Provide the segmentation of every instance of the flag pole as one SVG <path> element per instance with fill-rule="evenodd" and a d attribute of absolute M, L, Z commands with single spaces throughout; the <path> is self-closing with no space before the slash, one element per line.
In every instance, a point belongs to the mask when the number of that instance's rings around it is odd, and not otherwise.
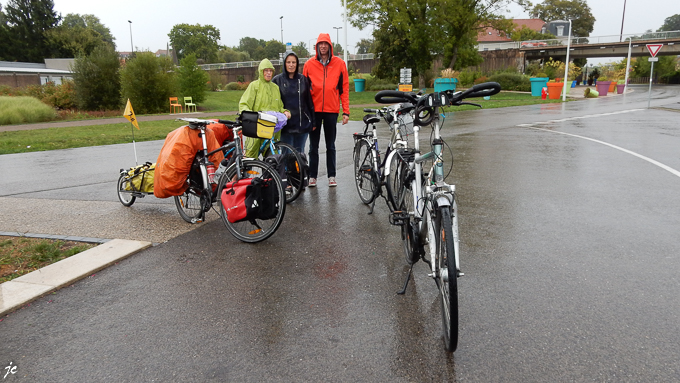
<path fill-rule="evenodd" d="M 131 123 L 130 122 L 132 134 L 133 147 L 135 156 L 135 165 L 138 166 L 138 161 L 136 149 L 136 145 L 134 135 L 134 125 Z"/>

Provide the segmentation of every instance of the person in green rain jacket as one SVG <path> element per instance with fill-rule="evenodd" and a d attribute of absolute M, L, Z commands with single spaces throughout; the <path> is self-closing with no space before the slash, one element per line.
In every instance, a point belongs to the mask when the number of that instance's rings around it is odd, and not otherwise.
<path fill-rule="evenodd" d="M 281 99 L 279 87 L 271 81 L 274 75 L 274 67 L 270 61 L 265 58 L 260 63 L 258 69 L 259 77 L 256 81 L 251 82 L 241 98 L 239 104 L 239 112 L 245 111 L 253 111 L 258 112 L 265 111 L 272 111 L 285 114 L 288 119 L 291 117 L 290 112 L 284 108 L 283 103 Z M 245 157 L 257 158 L 259 149 L 262 144 L 263 139 L 247 137 L 245 145 Z M 280 131 L 274 135 L 274 139 L 278 141 L 280 137 Z"/>

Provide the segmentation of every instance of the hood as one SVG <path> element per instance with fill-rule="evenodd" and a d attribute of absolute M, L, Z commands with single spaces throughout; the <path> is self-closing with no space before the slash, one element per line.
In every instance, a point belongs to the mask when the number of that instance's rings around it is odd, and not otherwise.
<path fill-rule="evenodd" d="M 274 67 L 270 60 L 269 60 L 265 58 L 260 63 L 258 67 L 259 79 L 266 82 L 265 78 L 263 73 L 264 69 L 270 69 L 274 70 Z"/>
<path fill-rule="evenodd" d="M 299 58 L 296 53 L 292 51 L 289 51 L 285 53 L 285 56 L 283 62 L 283 71 L 286 75 L 288 73 L 285 63 L 289 56 L 294 56 L 296 60 L 297 63 L 295 73 L 299 73 Z"/>
<path fill-rule="evenodd" d="M 330 45 L 329 54 L 329 58 L 333 58 L 333 45 L 331 41 L 330 35 L 327 33 L 320 33 L 317 39 L 316 46 L 316 58 L 320 60 L 320 55 L 318 49 L 318 44 L 321 42 L 325 42 L 329 44 Z"/>

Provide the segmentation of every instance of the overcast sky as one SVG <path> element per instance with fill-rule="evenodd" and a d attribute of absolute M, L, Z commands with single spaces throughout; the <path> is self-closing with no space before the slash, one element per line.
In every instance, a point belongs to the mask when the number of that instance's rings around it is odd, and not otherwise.
<path fill-rule="evenodd" d="M 220 30 L 221 44 L 233 47 L 238 45 L 241 37 L 252 37 L 265 40 L 280 39 L 282 28 L 284 41 L 296 44 L 303 41 L 307 44 L 313 43 L 320 32 L 329 33 L 333 42 L 337 40 L 335 27 L 343 27 L 339 32 L 339 40 L 343 42 L 344 26 L 342 19 L 342 0 L 295 0 L 291 1 L 271 0 L 225 0 L 183 0 L 123 0 L 113 1 L 91 0 L 54 0 L 54 9 L 64 16 L 69 13 L 94 14 L 112 31 L 119 51 L 129 51 L 131 47 L 130 25 L 132 29 L 132 40 L 136 49 L 155 51 L 167 47 L 168 34 L 174 25 L 182 23 L 212 25 Z M 666 18 L 675 14 L 680 14 L 680 0 L 626 0 L 626 12 L 623 34 L 641 33 L 649 29 L 654 30 L 660 28 Z M 624 0 L 587 0 L 596 20 L 592 36 L 618 35 L 621 31 Z M 361 31 L 348 25 L 347 35 L 349 52 L 355 52 L 355 45 L 362 38 L 371 38 L 371 28 Z M 511 12 L 504 14 L 506 18 L 529 18 L 518 6 L 510 6 Z M 4 7 L 9 0 L 0 0 Z"/>

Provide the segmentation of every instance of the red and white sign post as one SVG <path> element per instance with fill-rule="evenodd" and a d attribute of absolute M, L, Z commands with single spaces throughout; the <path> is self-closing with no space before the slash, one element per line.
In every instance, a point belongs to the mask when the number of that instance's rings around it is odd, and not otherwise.
<path fill-rule="evenodd" d="M 650 107 L 651 95 L 651 91 L 653 75 L 653 70 L 654 62 L 658 61 L 658 58 L 656 56 L 661 49 L 664 44 L 645 44 L 652 57 L 649 58 L 648 61 L 651 62 L 650 77 L 649 85 L 648 108 Z"/>

